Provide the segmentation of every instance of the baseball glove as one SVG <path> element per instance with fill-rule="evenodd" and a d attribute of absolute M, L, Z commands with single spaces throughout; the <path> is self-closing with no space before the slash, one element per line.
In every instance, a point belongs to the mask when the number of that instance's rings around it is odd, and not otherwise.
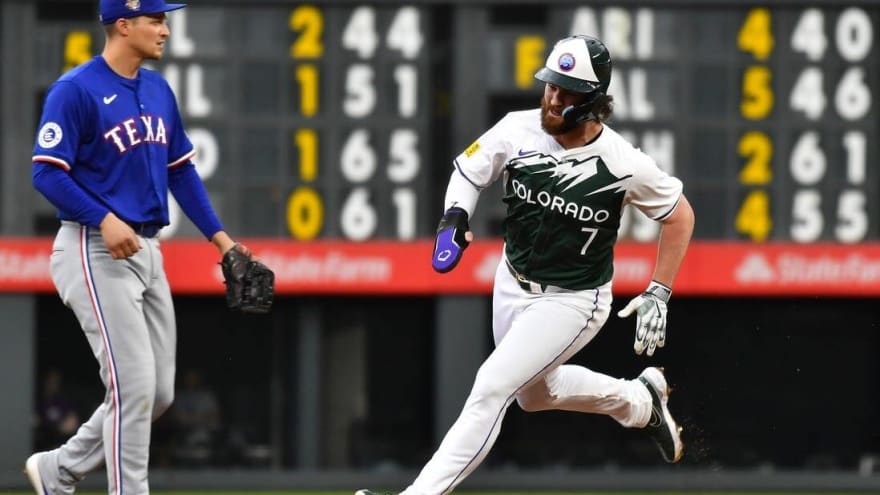
<path fill-rule="evenodd" d="M 226 287 L 226 300 L 229 308 L 244 313 L 253 313 L 260 314 L 267 313 L 270 309 L 273 301 L 274 291 L 274 272 L 262 263 L 252 259 L 251 255 L 239 244 L 237 243 L 225 253 L 220 263 Z"/>

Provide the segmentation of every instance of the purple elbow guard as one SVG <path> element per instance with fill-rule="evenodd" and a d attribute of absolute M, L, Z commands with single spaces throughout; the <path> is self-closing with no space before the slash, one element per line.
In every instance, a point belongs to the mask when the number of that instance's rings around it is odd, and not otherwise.
<path fill-rule="evenodd" d="M 465 249 L 470 244 L 465 238 L 465 234 L 469 229 L 467 213 L 462 208 L 452 207 L 444 214 L 439 223 L 435 240 L 432 258 L 432 268 L 439 273 L 445 273 L 451 271 L 458 263 Z"/>

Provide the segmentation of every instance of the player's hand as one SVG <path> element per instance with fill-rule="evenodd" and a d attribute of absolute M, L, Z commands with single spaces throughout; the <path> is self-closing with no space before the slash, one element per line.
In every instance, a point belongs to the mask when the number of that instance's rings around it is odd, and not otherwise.
<path fill-rule="evenodd" d="M 451 271 L 458 263 L 464 251 L 473 239 L 473 235 L 469 228 L 468 215 L 464 209 L 457 207 L 452 207 L 444 213 L 438 225 L 432 257 L 432 268 L 439 273 L 445 273 Z"/>
<path fill-rule="evenodd" d="M 140 240 L 137 235 L 131 227 L 111 212 L 105 216 L 100 225 L 100 230 L 105 244 L 110 252 L 113 259 L 125 259 L 133 255 L 141 249 Z"/>
<path fill-rule="evenodd" d="M 240 243 L 235 243 L 237 244 L 233 247 L 243 254 L 250 257 L 252 256 L 252 253 L 250 249 L 245 245 Z"/>
<path fill-rule="evenodd" d="M 618 312 L 618 316 L 622 318 L 630 316 L 635 311 L 637 315 L 634 348 L 636 354 L 641 355 L 647 348 L 647 355 L 652 356 L 656 348 L 665 346 L 667 304 L 671 294 L 671 288 L 652 280 L 645 292 L 631 300 L 623 309 Z"/>
<path fill-rule="evenodd" d="M 236 242 L 224 231 L 222 230 L 217 232 L 212 236 L 211 241 L 219 251 L 221 257 L 225 255 L 229 250 L 235 247 L 248 256 L 251 256 L 250 250 L 242 244 Z"/>

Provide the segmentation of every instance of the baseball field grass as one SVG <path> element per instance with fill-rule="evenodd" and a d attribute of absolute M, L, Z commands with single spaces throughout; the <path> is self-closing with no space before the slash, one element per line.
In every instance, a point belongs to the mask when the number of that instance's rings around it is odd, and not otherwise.
<path fill-rule="evenodd" d="M 209 495 L 213 494 L 220 495 L 352 495 L 354 491 L 336 492 L 274 491 L 252 491 L 248 492 L 236 491 L 150 491 L 157 495 Z M 490 492 L 460 491 L 460 495 L 587 495 L 682 495 L 681 492 L 551 492 Z M 686 492 L 690 495 L 853 495 L 854 492 L 845 493 L 825 492 L 812 492 L 808 493 L 800 492 L 725 492 Z M 32 491 L 22 492 L 8 492 L 0 491 L 3 495 L 33 495 Z M 102 495 L 107 492 L 83 492 L 77 491 L 77 495 Z"/>

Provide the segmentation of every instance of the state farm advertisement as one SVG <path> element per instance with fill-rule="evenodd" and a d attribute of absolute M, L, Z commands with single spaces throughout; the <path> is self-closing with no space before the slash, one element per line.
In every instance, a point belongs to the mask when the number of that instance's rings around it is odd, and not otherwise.
<path fill-rule="evenodd" d="M 437 274 L 430 267 L 432 241 L 402 242 L 301 242 L 261 239 L 243 239 L 255 255 L 276 272 L 276 291 L 281 295 L 317 294 L 322 295 L 394 295 L 489 294 L 501 254 L 501 240 L 489 240 L 471 244 L 458 267 L 448 274 Z M 676 295 L 721 296 L 829 296 L 868 297 L 880 295 L 880 244 L 843 245 L 839 244 L 765 244 L 693 241 L 673 289 Z M 175 294 L 219 294 L 223 292 L 218 253 L 210 243 L 196 240 L 165 240 L 162 246 L 166 271 Z M 1 238 L 0 243 L 0 292 L 54 292 L 48 265 L 52 240 L 47 238 Z M 619 294 L 632 294 L 642 291 L 652 276 L 656 253 L 654 244 L 621 243 L 615 250 L 614 290 Z"/>

